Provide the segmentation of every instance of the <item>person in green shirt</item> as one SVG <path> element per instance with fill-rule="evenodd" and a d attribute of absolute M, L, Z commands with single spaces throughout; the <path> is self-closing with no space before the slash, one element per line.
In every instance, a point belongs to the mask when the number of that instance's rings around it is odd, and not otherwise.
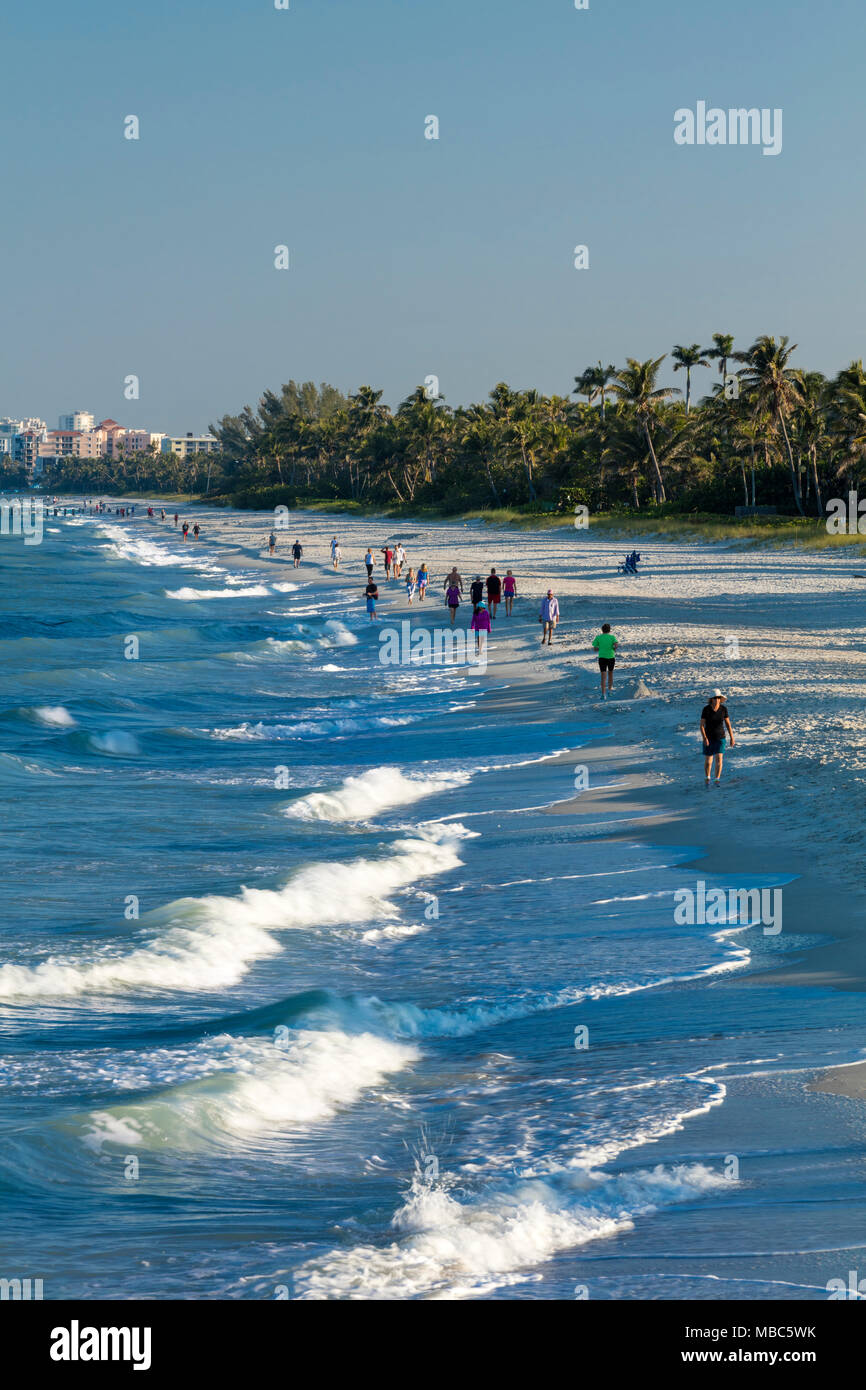
<path fill-rule="evenodd" d="M 616 654 L 618 647 L 618 640 L 611 630 L 610 623 L 604 623 L 601 632 L 594 639 L 592 645 L 598 655 L 598 663 L 600 672 L 602 699 L 606 699 L 606 694 L 612 693 L 613 676 Z M 605 677 L 607 673 L 607 693 L 605 689 Z"/>

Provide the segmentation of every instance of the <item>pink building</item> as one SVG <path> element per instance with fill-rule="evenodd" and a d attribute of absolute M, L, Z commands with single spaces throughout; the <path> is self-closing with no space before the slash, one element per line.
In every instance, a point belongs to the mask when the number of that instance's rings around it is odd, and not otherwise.
<path fill-rule="evenodd" d="M 69 430 L 50 430 L 45 432 L 45 437 L 38 445 L 38 457 L 45 459 L 56 459 L 77 454 L 76 443 L 80 436 L 81 431 Z"/>

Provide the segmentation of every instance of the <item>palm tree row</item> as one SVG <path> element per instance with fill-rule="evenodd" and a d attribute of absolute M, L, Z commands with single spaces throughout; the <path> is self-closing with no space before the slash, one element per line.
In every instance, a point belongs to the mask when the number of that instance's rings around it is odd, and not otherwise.
<path fill-rule="evenodd" d="M 794 344 L 765 335 L 738 352 L 731 335 L 716 333 L 710 346 L 678 345 L 672 349 L 673 371 L 685 371 L 685 391 L 661 383 L 665 355 L 643 361 L 629 357 L 621 368 L 600 361 L 575 377 L 571 393 L 554 396 L 497 383 L 485 402 L 452 409 L 441 395 L 419 385 L 394 411 L 382 402 L 382 392 L 366 385 L 347 397 L 331 385 L 291 382 L 210 428 L 220 442 L 211 491 L 248 504 L 281 491 L 288 497 L 434 506 L 446 511 L 499 507 L 568 507 L 581 502 L 594 511 L 662 506 L 729 514 L 737 504 L 775 506 L 779 511 L 822 515 L 826 498 L 866 484 L 866 371 L 858 360 L 831 378 L 793 366 Z M 65 461 L 63 484 L 73 468 L 100 467 L 100 477 L 88 486 L 161 487 L 187 491 L 203 484 L 202 461 L 156 460 L 117 464 L 124 476 L 113 478 L 109 461 Z M 693 385 L 713 363 L 718 373 L 707 394 L 693 400 Z"/>

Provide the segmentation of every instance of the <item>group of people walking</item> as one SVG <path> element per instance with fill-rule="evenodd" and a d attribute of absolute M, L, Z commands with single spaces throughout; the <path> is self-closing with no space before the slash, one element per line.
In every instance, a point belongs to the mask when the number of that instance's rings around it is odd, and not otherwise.
<path fill-rule="evenodd" d="M 476 634 L 476 649 L 482 649 L 503 602 L 506 617 L 511 617 L 517 592 L 517 582 L 511 568 L 502 576 L 492 567 L 485 579 L 477 573 L 468 586 L 468 600 L 473 610 L 468 628 Z M 726 734 L 731 747 L 735 747 L 735 737 L 722 691 L 716 689 L 702 710 L 700 720 L 701 749 L 704 762 L 706 787 L 720 783 Z M 387 582 L 404 582 L 409 607 L 417 596 L 419 603 L 425 602 L 430 586 L 430 571 L 425 561 L 416 569 L 409 564 L 405 547 L 398 541 L 393 545 L 389 542 L 379 548 Z M 614 671 L 622 643 L 606 621 L 592 640 L 591 647 L 597 661 L 603 702 L 612 696 Z M 442 586 L 451 627 L 455 626 L 459 608 L 465 600 L 466 591 L 463 577 L 455 563 L 445 577 Z M 542 645 L 551 646 L 560 618 L 559 603 L 551 587 L 542 599 L 538 617 Z M 369 544 L 364 557 L 367 579 L 364 593 L 369 620 L 375 620 L 379 591 L 375 578 L 376 553 Z M 335 535 L 330 542 L 331 563 L 335 572 L 339 571 L 343 552 Z M 292 548 L 294 567 L 299 568 L 303 549 L 297 539 Z M 627 558 L 627 571 L 635 574 L 640 556 L 634 551 Z M 270 554 L 274 553 L 276 538 L 272 532 L 269 538 Z"/>

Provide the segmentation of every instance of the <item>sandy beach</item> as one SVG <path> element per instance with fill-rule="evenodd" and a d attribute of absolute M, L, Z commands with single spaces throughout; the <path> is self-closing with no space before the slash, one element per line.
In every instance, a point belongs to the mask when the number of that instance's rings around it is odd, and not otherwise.
<path fill-rule="evenodd" d="M 598 1299 L 821 1299 L 853 1266 L 851 1235 L 860 1198 L 863 1042 L 857 995 L 863 989 L 860 797 L 866 753 L 859 712 L 866 605 L 854 559 L 687 543 L 644 544 L 640 578 L 619 571 L 628 544 L 570 528 L 532 534 L 477 525 L 292 515 L 268 555 L 273 515 L 183 507 L 191 539 L 138 500 L 135 517 L 51 515 L 40 556 L 9 550 L 32 606 L 25 625 L 8 611 L 1 772 L 22 808 L 5 846 L 12 894 L 31 901 L 19 869 L 36 834 L 48 846 L 39 914 L 12 908 L 0 981 L 0 1026 L 38 1039 L 12 1056 L 4 1103 L 6 1181 L 38 1196 L 38 1220 L 24 1202 L 11 1238 L 50 1275 L 52 1296 L 187 1296 L 186 1270 L 196 1271 L 196 1297 L 305 1299 L 572 1298 L 584 1285 Z M 512 569 L 518 588 L 511 618 L 499 607 L 484 664 L 432 662 L 414 637 L 451 630 L 442 589 L 454 563 L 464 580 Z M 699 714 L 714 686 L 722 688 L 737 737 L 719 786 L 705 787 Z M 73 1241 L 58 1248 L 52 1214 L 58 1164 L 87 1185 Z M 380 547 L 399 540 L 432 577 L 424 602 L 384 576 Z M 111 1185 L 123 1155 L 139 1154 L 153 1202 L 118 1208 Z M 592 638 L 609 621 L 619 641 L 613 698 L 602 702 Z M 542 645 L 538 610 L 552 587 L 562 614 L 552 647 Z M 375 622 L 366 613 L 364 552 L 372 548 L 380 597 Z M 40 1107 L 21 1123 L 20 1096 L 36 1096 Z M 464 601 L 455 628 L 474 646 Z M 338 535 L 344 562 L 333 572 L 329 540 Z M 761 916 L 740 916 L 743 896 Z"/>
<path fill-rule="evenodd" d="M 330 575 L 329 539 L 338 534 L 344 558 L 333 585 L 355 584 L 361 608 L 366 545 L 376 554 L 381 622 L 412 613 L 414 623 L 444 624 L 441 584 L 456 563 L 467 591 L 473 576 L 514 569 L 519 591 L 511 620 L 500 610 L 490 645 L 489 669 L 511 689 L 486 696 L 492 719 L 499 701 L 529 700 L 537 686 L 552 683 L 579 715 L 609 719 L 621 731 L 617 740 L 602 739 L 579 754 L 589 771 L 589 788 L 551 808 L 578 816 L 588 835 L 632 838 L 637 831 L 657 844 L 696 843 L 705 848 L 701 871 L 747 875 L 771 868 L 794 879 L 785 891 L 784 932 L 819 939 L 806 951 L 788 952 L 773 970 L 749 977 L 848 990 L 865 989 L 864 887 L 859 871 L 866 839 L 862 810 L 866 773 L 866 731 L 861 710 L 866 666 L 866 579 L 857 558 L 783 550 L 645 541 L 639 579 L 617 572 L 628 542 L 593 539 L 592 528 L 528 534 L 476 524 L 341 518 L 298 511 L 279 532 L 276 556 L 266 553 L 272 516 L 191 508 L 207 539 L 228 547 L 249 565 L 291 570 L 290 546 L 297 536 L 304 547 L 303 570 Z M 726 751 L 722 785 L 705 790 L 698 736 L 700 710 L 714 687 L 724 690 L 736 736 L 736 749 Z M 400 539 L 414 567 L 425 561 L 432 572 L 428 599 L 408 609 L 403 585 L 384 581 L 379 548 Z M 606 620 L 620 639 L 613 699 L 601 704 L 591 639 Z M 537 621 L 541 597 L 551 585 L 560 602 L 561 618 L 553 646 L 541 648 Z M 820 1089 L 866 1095 L 855 1068 L 824 1076 Z"/>

